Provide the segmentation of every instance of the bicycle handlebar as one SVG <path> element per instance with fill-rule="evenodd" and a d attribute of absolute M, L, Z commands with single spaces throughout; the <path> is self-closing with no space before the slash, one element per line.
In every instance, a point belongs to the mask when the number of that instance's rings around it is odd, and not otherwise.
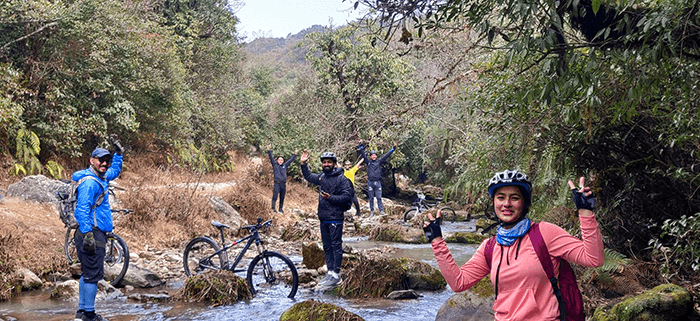
<path fill-rule="evenodd" d="M 126 214 L 131 213 L 135 210 L 131 209 L 112 209 L 110 210 L 114 213 L 122 213 Z"/>
<path fill-rule="evenodd" d="M 252 232 L 253 230 L 257 230 L 262 228 L 265 227 L 269 227 L 272 223 L 272 219 L 269 220 L 255 225 L 253 225 L 241 226 L 240 229 L 247 229 Z"/>

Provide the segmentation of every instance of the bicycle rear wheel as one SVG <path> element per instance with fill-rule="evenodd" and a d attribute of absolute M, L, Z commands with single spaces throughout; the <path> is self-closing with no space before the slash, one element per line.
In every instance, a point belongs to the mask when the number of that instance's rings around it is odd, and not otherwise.
<path fill-rule="evenodd" d="M 404 213 L 403 218 L 404 222 L 407 222 L 414 218 L 418 213 L 417 209 L 415 208 L 413 208 L 408 210 Z"/>
<path fill-rule="evenodd" d="M 443 221 L 450 221 L 454 223 L 456 220 L 456 213 L 454 209 L 448 207 L 444 207 L 440 209 L 442 220 Z"/>
<path fill-rule="evenodd" d="M 294 298 L 299 284 L 298 275 L 296 268 L 290 259 L 279 253 L 270 251 L 266 251 L 255 257 L 250 264 L 247 273 L 247 281 L 250 287 L 251 293 L 254 295 L 284 296 L 290 298 Z"/>
<path fill-rule="evenodd" d="M 123 279 L 127 272 L 129 264 L 129 250 L 125 241 L 120 236 L 110 233 L 107 235 L 106 250 L 104 264 L 104 279 L 116 288 Z"/>
<path fill-rule="evenodd" d="M 222 268 L 223 261 L 225 262 L 224 252 L 220 250 L 219 246 L 211 239 L 207 237 L 197 237 L 189 242 L 183 254 L 183 263 L 186 275 L 190 276 L 202 273 L 207 270 L 218 270 Z"/>

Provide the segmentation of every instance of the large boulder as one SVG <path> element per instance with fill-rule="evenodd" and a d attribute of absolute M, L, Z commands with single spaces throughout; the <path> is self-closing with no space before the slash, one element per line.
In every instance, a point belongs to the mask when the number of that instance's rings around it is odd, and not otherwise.
<path fill-rule="evenodd" d="M 43 283 L 41 279 L 35 274 L 30 270 L 26 268 L 22 268 L 17 271 L 18 276 L 22 281 L 22 290 L 32 290 L 37 289 L 42 287 Z"/>
<path fill-rule="evenodd" d="M 235 229 L 236 228 L 246 225 L 249 223 L 229 204 L 222 198 L 218 196 L 210 195 L 209 198 L 209 203 L 212 208 L 220 215 L 221 222 Z"/>
<path fill-rule="evenodd" d="M 68 280 L 68 281 L 57 283 L 55 287 L 51 292 L 50 297 L 52 300 L 65 301 L 77 301 L 79 294 L 79 281 L 75 280 Z M 107 300 L 119 298 L 125 295 L 120 291 L 105 281 L 101 279 L 98 283 L 98 290 L 96 300 Z"/>
<path fill-rule="evenodd" d="M 485 277 L 471 289 L 452 295 L 439 309 L 435 320 L 448 321 L 492 321 L 494 318 L 493 306 L 495 299 L 494 292 L 489 277 Z"/>
<path fill-rule="evenodd" d="M 138 288 L 151 288 L 159 286 L 165 284 L 165 282 L 160 276 L 153 272 L 147 269 L 138 266 L 134 264 L 131 264 L 128 269 L 126 274 L 123 279 L 120 283 L 122 285 L 129 285 Z M 105 265 L 105 274 L 108 275 L 112 273 L 117 273 L 120 271 L 112 271 Z"/>
<path fill-rule="evenodd" d="M 18 182 L 8 185 L 7 194 L 9 196 L 17 197 L 26 201 L 41 203 L 57 203 L 56 193 L 60 188 L 66 186 L 66 183 L 56 180 L 48 178 L 42 175 L 33 175 L 31 176 L 26 176 Z"/>
<path fill-rule="evenodd" d="M 323 303 L 312 300 L 308 300 L 296 304 L 282 314 L 279 320 L 282 321 L 300 321 L 304 320 L 327 321 L 343 320 L 348 321 L 364 321 L 363 318 L 340 307 L 329 303 Z"/>
<path fill-rule="evenodd" d="M 678 285 L 670 284 L 664 284 L 656 287 L 649 291 L 633 297 L 628 298 L 621 302 L 611 307 L 609 306 L 597 308 L 591 320 L 596 321 L 650 320 L 661 321 L 684 320 L 696 320 L 700 318 L 695 311 L 693 307 L 694 304 L 691 293 Z"/>

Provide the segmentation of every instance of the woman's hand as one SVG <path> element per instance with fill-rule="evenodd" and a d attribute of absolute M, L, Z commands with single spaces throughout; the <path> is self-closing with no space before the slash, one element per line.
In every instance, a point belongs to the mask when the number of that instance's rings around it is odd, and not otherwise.
<path fill-rule="evenodd" d="M 585 182 L 584 177 L 580 177 L 579 182 L 579 188 L 576 188 L 575 184 L 570 180 L 567 182 L 572 190 L 574 203 L 578 210 L 579 216 L 586 216 L 593 215 L 593 211 L 595 206 L 595 199 L 592 195 L 590 188 L 585 186 L 584 183 Z"/>
<path fill-rule="evenodd" d="M 440 211 L 437 212 L 435 220 L 432 216 L 432 214 L 428 213 L 429 222 L 424 222 L 423 229 L 427 240 L 430 244 L 435 239 L 439 238 L 441 239 L 442 237 L 440 225 L 441 221 L 441 216 Z"/>

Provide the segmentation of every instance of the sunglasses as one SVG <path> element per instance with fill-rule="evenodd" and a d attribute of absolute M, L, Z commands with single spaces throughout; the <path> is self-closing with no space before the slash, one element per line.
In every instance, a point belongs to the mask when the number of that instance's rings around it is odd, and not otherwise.
<path fill-rule="evenodd" d="M 100 163 L 100 164 L 104 163 L 109 164 L 111 164 L 112 160 L 112 157 L 110 156 L 102 156 L 104 157 L 96 158 Z"/>

